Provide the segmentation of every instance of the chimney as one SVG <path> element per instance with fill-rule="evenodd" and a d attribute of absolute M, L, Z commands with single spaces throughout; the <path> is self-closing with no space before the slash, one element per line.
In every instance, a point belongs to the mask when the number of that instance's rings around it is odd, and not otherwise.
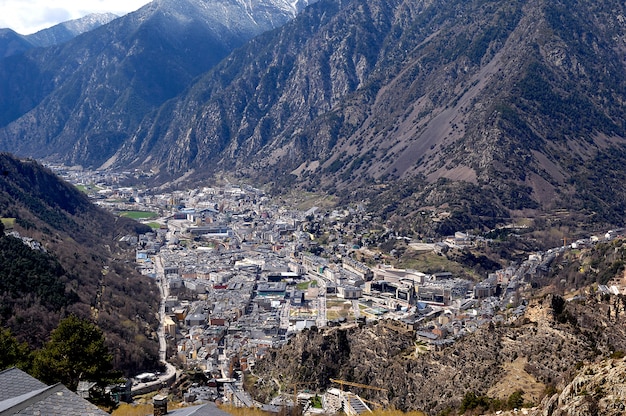
<path fill-rule="evenodd" d="M 156 416 L 162 416 L 166 415 L 168 411 L 167 408 L 167 401 L 168 401 L 166 396 L 158 395 L 153 397 L 153 415 Z"/>

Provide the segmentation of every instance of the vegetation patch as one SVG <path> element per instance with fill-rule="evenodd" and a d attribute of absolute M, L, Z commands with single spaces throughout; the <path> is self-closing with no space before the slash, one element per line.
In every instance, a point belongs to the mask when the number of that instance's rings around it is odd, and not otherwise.
<path fill-rule="evenodd" d="M 156 218 L 158 215 L 157 213 L 149 211 L 122 211 L 119 215 L 123 217 L 129 218 L 137 220 L 144 219 Z"/>
<path fill-rule="evenodd" d="M 77 301 L 78 297 L 75 292 L 66 290 L 66 283 L 70 278 L 56 258 L 47 253 L 32 249 L 17 238 L 0 235 L 0 298 L 2 306 L 0 313 L 0 322 L 5 323 L 12 315 L 17 313 L 27 315 L 33 304 L 38 303 L 50 310 L 57 310 Z"/>
<path fill-rule="evenodd" d="M 270 416 L 274 414 L 272 413 L 263 411 L 263 410 L 255 408 L 244 408 L 236 407 L 228 405 L 223 405 L 225 406 L 220 406 L 220 409 L 229 414 L 237 416 Z"/>
<path fill-rule="evenodd" d="M 296 289 L 299 290 L 307 290 L 312 282 L 301 282 L 296 285 Z"/>
<path fill-rule="evenodd" d="M 327 310 L 326 317 L 328 320 L 345 319 L 355 319 L 354 313 L 351 302 L 338 299 L 326 301 Z"/>
<path fill-rule="evenodd" d="M 16 218 L 0 218 L 0 220 L 6 229 L 10 229 L 14 228 L 16 222 Z"/>
<path fill-rule="evenodd" d="M 149 404 L 135 404 L 121 403 L 112 413 L 113 416 L 144 416 L 153 413 L 153 405 Z"/>
<path fill-rule="evenodd" d="M 90 185 L 76 185 L 76 188 L 80 191 L 87 194 L 99 191 L 103 189 L 92 184 L 88 184 Z"/>

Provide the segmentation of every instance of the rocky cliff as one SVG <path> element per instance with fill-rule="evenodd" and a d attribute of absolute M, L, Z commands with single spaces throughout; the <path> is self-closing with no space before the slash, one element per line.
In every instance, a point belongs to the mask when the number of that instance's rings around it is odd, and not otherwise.
<path fill-rule="evenodd" d="M 623 415 L 626 411 L 626 385 L 625 381 L 626 363 L 619 353 L 620 358 L 610 358 L 598 363 L 585 366 L 582 370 L 562 391 L 544 400 L 539 411 L 532 414 L 547 416 L 588 416 L 595 415 L 612 416 Z"/>
<path fill-rule="evenodd" d="M 329 377 L 389 389 L 386 393 L 363 389 L 354 390 L 368 399 L 406 410 L 420 409 L 434 415 L 447 409 L 459 409 L 468 393 L 489 398 L 489 403 L 505 403 L 514 392 L 522 390 L 525 404 L 538 406 L 549 391 L 562 391 L 558 399 L 549 397 L 544 401 L 551 408 L 589 399 L 577 398 L 584 389 L 592 396 L 598 393 L 598 406 L 601 397 L 606 398 L 602 405 L 613 405 L 613 388 L 597 389 L 589 377 L 574 381 L 573 387 L 567 387 L 584 362 L 593 363 L 608 359 L 616 351 L 626 351 L 626 331 L 622 323 L 626 317 L 624 297 L 591 296 L 583 301 L 564 302 L 562 298 L 550 295 L 531 301 L 524 316 L 503 325 L 486 325 L 450 346 L 428 351 L 416 339 L 414 334 L 391 322 L 381 321 L 375 324 L 345 329 L 312 330 L 303 332 L 281 349 L 271 351 L 253 370 L 259 378 L 252 391 L 263 399 L 296 382 L 314 390 L 330 387 Z M 589 370 L 587 375 L 599 374 L 599 370 Z M 606 361 L 602 366 L 610 366 L 614 361 Z"/>

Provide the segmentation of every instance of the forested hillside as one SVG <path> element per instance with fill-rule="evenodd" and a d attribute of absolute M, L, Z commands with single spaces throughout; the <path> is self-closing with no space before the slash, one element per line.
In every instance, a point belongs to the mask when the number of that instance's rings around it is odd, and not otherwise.
<path fill-rule="evenodd" d="M 152 281 L 136 273 L 127 262 L 133 256 L 133 248 L 117 242 L 121 236 L 146 231 L 146 227 L 131 220 L 118 218 L 92 205 L 86 196 L 34 161 L 20 161 L 7 154 L 0 154 L 0 216 L 17 236 L 0 234 L 0 325 L 11 330 L 20 341 L 27 341 L 32 348 L 41 347 L 62 318 L 71 314 L 93 321 L 105 332 L 107 343 L 113 352 L 115 367 L 129 373 L 157 365 L 157 344 L 154 332 L 157 327 L 158 292 Z"/>

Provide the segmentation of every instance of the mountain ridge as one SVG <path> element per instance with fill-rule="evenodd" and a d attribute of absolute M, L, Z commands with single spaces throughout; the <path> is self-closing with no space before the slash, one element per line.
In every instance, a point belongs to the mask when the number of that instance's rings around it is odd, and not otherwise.
<path fill-rule="evenodd" d="M 44 47 L 56 45 L 66 42 L 79 35 L 93 30 L 120 17 L 112 13 L 92 13 L 81 18 L 59 23 L 49 28 L 44 29 L 28 35 L 23 35 L 27 40 L 36 47 Z"/>
<path fill-rule="evenodd" d="M 471 190 L 478 185 L 505 216 L 520 210 L 557 210 L 574 206 L 579 212 L 594 213 L 603 221 L 621 223 L 615 201 L 605 206 L 598 200 L 607 192 L 578 186 L 594 175 L 592 167 L 600 159 L 619 158 L 625 144 L 621 105 L 617 104 L 626 91 L 618 39 L 624 39 L 623 6 L 611 1 L 597 7 L 586 1 L 543 2 L 537 1 L 431 4 L 381 1 L 369 4 L 367 11 L 354 2 L 323 2 L 282 31 L 258 38 L 217 66 L 183 97 L 146 123 L 129 144 L 122 162 L 174 175 L 209 164 L 225 171 L 234 170 L 245 176 L 283 178 L 277 186 L 298 185 L 318 190 L 343 193 L 370 184 L 423 176 L 425 187 L 434 187 L 442 179 Z M 324 6 L 335 13 L 303 39 L 298 36 L 307 30 L 305 19 L 318 23 Z M 177 149 L 173 152 L 154 152 L 151 144 L 158 140 L 160 149 Z M 337 21 L 352 29 L 352 35 L 332 36 L 345 30 Z M 142 152 L 140 141 L 147 140 L 149 152 Z M 354 28 L 365 29 L 364 33 L 355 36 Z M 264 74 L 260 62 L 270 64 Z M 582 34 L 571 32 L 580 26 Z"/>
<path fill-rule="evenodd" d="M 541 207 L 553 210 L 576 206 L 581 212 L 604 211 L 601 215 L 619 223 L 619 206 L 607 209 L 597 200 L 607 192 L 595 193 L 593 187 L 571 186 L 571 174 L 578 183 L 587 180 L 599 158 L 618 158 L 625 141 L 620 105 L 609 105 L 624 93 L 625 80 L 619 75 L 608 79 L 606 73 L 623 73 L 617 40 L 624 37 L 624 25 L 619 20 L 621 5 L 611 2 L 597 8 L 586 2 L 487 2 L 491 11 L 478 2 L 446 4 L 441 13 L 436 10 L 438 4 L 416 6 L 406 14 L 418 20 L 403 30 L 389 23 L 377 34 L 384 38 L 382 50 L 371 52 L 363 38 L 356 42 L 357 57 L 342 45 L 342 40 L 324 46 L 344 56 L 313 52 L 313 47 L 294 59 L 299 62 L 322 62 L 330 71 L 330 84 L 314 92 L 325 99 L 323 115 L 311 120 L 290 105 L 293 118 L 285 117 L 282 102 L 301 103 L 303 95 L 267 91 L 260 80 L 250 97 L 238 81 L 222 95 L 237 95 L 237 102 L 252 103 L 264 96 L 276 98 L 267 111 L 261 111 L 255 120 L 248 113 L 238 119 L 236 111 L 226 115 L 217 103 L 222 97 L 207 101 L 197 111 L 197 121 L 220 115 L 214 126 L 180 123 L 191 134 L 172 134 L 180 148 L 187 149 L 189 136 L 203 137 L 207 144 L 198 147 L 197 153 L 206 152 L 200 163 L 213 162 L 210 153 L 219 139 L 230 133 L 229 147 L 213 159 L 226 170 L 233 168 L 253 176 L 260 170 L 270 177 L 287 177 L 287 183 L 322 183 L 321 190 L 353 189 L 360 185 L 424 176 L 427 184 L 436 184 L 439 179 L 472 183 L 497 195 L 493 199 L 499 210 L 511 212 Z M 308 89 L 297 74 L 323 74 L 312 66 L 282 68 L 279 57 L 275 57 L 275 72 L 292 75 L 273 88 L 298 85 L 301 92 Z M 341 79 L 359 79 L 354 69 L 344 76 L 342 70 L 367 55 L 374 56 L 370 77 L 347 88 Z M 375 2 L 370 9 L 387 7 L 398 12 L 411 8 L 401 2 Z M 366 26 L 368 21 L 376 21 L 375 12 L 361 23 L 354 23 L 360 14 L 351 10 L 343 15 L 356 27 Z M 603 45 L 594 49 L 591 35 L 598 39 L 603 32 L 590 30 L 593 24 L 604 30 Z M 302 181 L 287 174 L 298 169 L 312 179 Z M 321 33 L 342 33 L 334 26 L 321 27 Z M 228 60 L 214 71 L 229 72 Z M 456 17 L 455 10 L 462 16 L 471 15 L 476 22 Z M 572 32 L 580 24 L 584 31 L 582 37 Z M 558 160 L 561 154 L 572 154 L 573 160 Z M 309 111 L 317 111 L 316 104 L 308 104 Z M 591 16 L 591 23 L 583 23 L 585 15 Z M 405 38 L 409 52 L 401 50 Z M 284 127 L 291 119 L 297 127 Z M 257 44 L 248 49 L 265 50 Z M 342 87 L 345 94 L 333 97 Z M 222 120 L 234 118 L 230 126 Z M 320 75 L 315 82 L 325 85 Z M 392 34 L 401 40 L 392 43 Z M 195 158 L 195 150 L 186 153 Z M 577 195 L 586 194 L 582 202 Z M 608 19 L 613 25 L 601 24 Z"/>
<path fill-rule="evenodd" d="M 177 86 L 159 94 L 163 82 L 147 83 L 145 75 L 132 78 L 137 88 L 109 92 L 84 88 L 86 73 L 61 86 L 45 86 L 33 110 L 8 121 L 0 131 L 1 146 L 18 152 L 92 166 L 152 171 L 154 183 L 163 184 L 175 179 L 202 180 L 221 172 L 232 172 L 249 180 L 264 182 L 277 191 L 289 187 L 341 195 L 344 199 L 376 202 L 381 190 L 390 197 L 378 213 L 385 222 L 399 222 L 393 208 L 406 206 L 408 211 L 449 212 L 450 218 L 439 229 L 440 234 L 460 228 L 490 228 L 520 217 L 566 217 L 567 224 L 620 225 L 624 223 L 620 201 L 626 194 L 617 184 L 626 177 L 626 172 L 610 168 L 623 163 L 626 137 L 622 102 L 626 97 L 622 40 L 626 38 L 625 6 L 614 0 L 595 3 L 585 0 L 469 1 L 425 1 L 377 0 L 366 3 L 343 0 L 324 0 L 309 7 L 284 26 L 254 38 L 210 69 L 199 70 Z M 64 100 L 81 103 L 68 117 Z M 408 217 L 409 227 L 420 233 L 419 218 Z M 20 103 L 10 102 L 4 107 L 10 110 L 30 102 L 22 97 Z M 175 69 L 162 72 L 162 80 L 176 79 Z M 131 93 L 119 107 L 116 99 Z M 175 58 L 162 64 L 181 64 Z M 33 71 L 27 62 L 22 72 Z M 104 108 L 115 101 L 115 110 Z M 91 108 L 103 107 L 90 116 Z M 148 97 L 141 94 L 155 87 Z"/>
<path fill-rule="evenodd" d="M 182 92 L 193 79 L 217 63 L 233 49 L 260 32 L 268 30 L 289 20 L 306 2 L 287 3 L 282 1 L 258 0 L 251 2 L 192 0 L 179 1 L 159 0 L 61 45 L 29 51 L 0 61 L 0 141 L 2 148 L 15 154 L 39 158 L 62 159 L 72 163 L 85 163 L 98 166 L 108 159 L 130 131 L 134 130 L 145 114 Z"/>
<path fill-rule="evenodd" d="M 59 23 L 49 28 L 43 29 L 32 34 L 24 35 L 18 33 L 11 29 L 0 29 L 0 58 L 5 58 L 9 56 L 22 53 L 30 49 L 38 47 L 46 47 L 61 44 L 83 33 L 88 32 L 113 20 L 119 16 L 111 13 L 93 13 L 81 18 Z"/>

